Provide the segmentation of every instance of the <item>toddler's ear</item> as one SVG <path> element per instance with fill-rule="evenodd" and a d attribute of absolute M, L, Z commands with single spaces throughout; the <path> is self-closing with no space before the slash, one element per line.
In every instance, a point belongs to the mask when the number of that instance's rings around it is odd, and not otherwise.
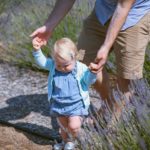
<path fill-rule="evenodd" d="M 84 58 L 85 54 L 85 50 L 81 49 L 78 51 L 77 58 L 77 60 L 82 61 Z"/>

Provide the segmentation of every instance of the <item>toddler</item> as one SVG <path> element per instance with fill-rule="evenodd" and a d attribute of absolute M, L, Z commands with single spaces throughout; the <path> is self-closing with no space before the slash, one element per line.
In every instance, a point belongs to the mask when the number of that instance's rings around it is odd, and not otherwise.
<path fill-rule="evenodd" d="M 77 49 L 75 44 L 68 38 L 62 38 L 55 42 L 54 47 L 52 53 L 52 58 L 46 58 L 40 49 L 42 45 L 42 41 L 33 39 L 32 43 L 34 48 L 33 55 L 37 64 L 44 69 L 49 70 L 48 83 L 48 99 L 50 103 L 50 115 L 57 118 L 57 119 L 60 124 L 60 128 L 61 134 L 63 141 L 62 143 L 58 143 L 54 145 L 54 150 L 58 150 L 62 149 L 67 150 L 72 150 L 76 147 L 74 141 L 78 134 L 80 130 L 83 119 L 84 116 L 88 116 L 88 110 L 90 103 L 89 94 L 88 90 L 90 85 L 96 81 L 96 74 L 92 73 L 88 67 L 84 64 L 76 60 L 77 53 Z"/>

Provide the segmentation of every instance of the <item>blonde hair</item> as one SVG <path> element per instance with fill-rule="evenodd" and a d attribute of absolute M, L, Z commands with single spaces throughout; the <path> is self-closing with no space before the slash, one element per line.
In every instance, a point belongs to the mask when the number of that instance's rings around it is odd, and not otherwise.
<path fill-rule="evenodd" d="M 60 57 L 66 60 L 69 60 L 76 59 L 77 52 L 77 48 L 74 42 L 70 39 L 65 37 L 66 38 L 62 38 L 56 41 L 54 45 L 54 49 L 53 50 L 52 55 L 53 57 L 57 56 L 55 57 Z"/>

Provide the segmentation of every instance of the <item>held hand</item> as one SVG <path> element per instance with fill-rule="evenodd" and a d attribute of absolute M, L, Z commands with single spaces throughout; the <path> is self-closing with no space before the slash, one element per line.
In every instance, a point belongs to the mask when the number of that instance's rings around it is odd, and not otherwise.
<path fill-rule="evenodd" d="M 42 39 L 40 39 L 37 37 L 33 39 L 32 42 L 32 43 L 34 50 L 39 50 L 43 44 L 44 43 L 40 40 Z"/>
<path fill-rule="evenodd" d="M 41 46 L 46 45 L 48 40 L 51 35 L 51 32 L 47 30 L 46 26 L 43 26 L 39 28 L 34 31 L 30 36 L 31 37 L 34 39 L 36 39 L 38 41 L 39 39 L 41 43 L 42 41 L 41 45 L 42 44 Z M 37 39 L 38 37 L 38 40 Z"/>
<path fill-rule="evenodd" d="M 99 50 L 96 57 L 95 62 L 96 63 L 92 63 L 90 64 L 91 66 L 92 72 L 95 73 L 100 73 L 98 72 L 102 71 L 103 68 L 107 60 L 109 50 L 102 46 Z"/>
<path fill-rule="evenodd" d="M 98 68 L 98 64 L 91 62 L 89 66 L 89 70 L 93 73 L 97 73 L 97 69 L 94 68 Z"/>

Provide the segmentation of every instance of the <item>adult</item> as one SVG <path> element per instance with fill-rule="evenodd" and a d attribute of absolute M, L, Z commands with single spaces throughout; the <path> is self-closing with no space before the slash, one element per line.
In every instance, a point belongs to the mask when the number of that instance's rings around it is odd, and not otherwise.
<path fill-rule="evenodd" d="M 119 110 L 118 106 L 110 97 L 109 93 L 111 93 L 109 87 L 108 80 L 108 76 L 106 72 L 103 68 L 107 60 L 108 55 L 112 48 L 113 47 L 115 53 L 117 69 L 117 81 L 120 89 L 127 97 L 130 96 L 129 88 L 128 87 L 131 80 L 139 79 L 143 77 L 143 72 L 142 74 L 145 52 L 146 48 L 150 38 L 150 0 L 96 0 L 94 9 L 84 22 L 83 29 L 80 35 L 78 43 L 78 48 L 86 50 L 83 62 L 89 65 L 90 62 L 95 60 L 95 64 L 93 64 L 92 68 L 95 72 L 99 72 L 98 77 L 97 83 L 95 86 L 98 92 L 100 93 L 103 100 L 107 100 L 107 102 L 112 109 L 113 107 L 112 105 L 116 106 L 116 109 Z M 43 45 L 45 45 L 51 36 L 54 29 L 70 10 L 74 4 L 75 0 L 57 0 L 54 8 L 47 20 L 43 26 L 35 30 L 31 35 L 32 38 L 37 38 L 41 40 Z"/>

